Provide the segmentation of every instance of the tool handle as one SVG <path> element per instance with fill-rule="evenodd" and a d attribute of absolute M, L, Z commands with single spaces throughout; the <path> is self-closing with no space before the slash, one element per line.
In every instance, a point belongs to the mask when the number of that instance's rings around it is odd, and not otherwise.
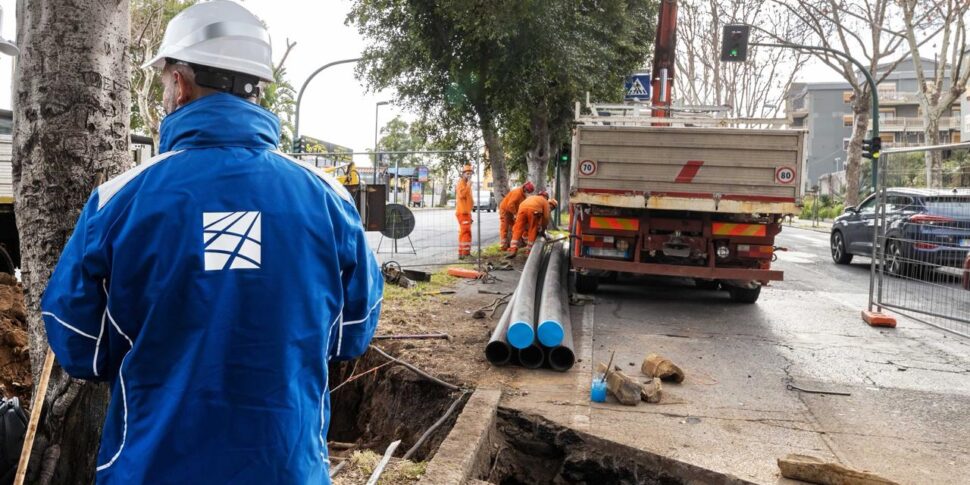
<path fill-rule="evenodd" d="M 34 392 L 31 408 L 31 413 L 29 423 L 27 428 L 15 478 L 14 485 L 23 485 L 27 471 L 29 460 L 38 426 L 45 397 L 49 383 L 49 379 L 51 374 L 54 360 L 54 354 L 48 346 L 46 353 L 39 384 Z"/>

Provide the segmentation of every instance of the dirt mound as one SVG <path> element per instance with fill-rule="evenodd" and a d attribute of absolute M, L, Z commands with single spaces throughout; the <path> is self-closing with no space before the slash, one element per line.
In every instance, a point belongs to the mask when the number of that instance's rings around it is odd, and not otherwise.
<path fill-rule="evenodd" d="M 22 287 L 13 276 L 5 273 L 0 273 L 0 392 L 5 398 L 19 397 L 24 408 L 29 407 L 31 395 L 32 380 L 29 357 L 26 312 Z"/>

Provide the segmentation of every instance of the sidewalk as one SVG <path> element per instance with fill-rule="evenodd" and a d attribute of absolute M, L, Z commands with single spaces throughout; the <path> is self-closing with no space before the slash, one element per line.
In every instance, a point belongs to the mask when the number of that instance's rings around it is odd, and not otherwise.
<path fill-rule="evenodd" d="M 830 233 L 832 228 L 833 221 L 820 221 L 814 222 L 810 220 L 804 220 L 797 218 L 791 220 L 787 220 L 783 223 L 783 227 L 787 228 L 791 227 L 825 233 Z"/>

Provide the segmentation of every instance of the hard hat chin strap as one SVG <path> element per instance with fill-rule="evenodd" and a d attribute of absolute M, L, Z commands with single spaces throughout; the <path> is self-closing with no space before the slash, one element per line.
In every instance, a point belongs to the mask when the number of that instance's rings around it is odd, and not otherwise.
<path fill-rule="evenodd" d="M 196 84 L 203 87 L 214 89 L 218 91 L 225 92 L 244 98 L 259 97 L 260 93 L 259 83 L 260 78 L 245 74 L 218 69 L 168 58 L 166 58 L 166 63 L 184 65 L 189 67 L 193 70 Z"/>
<path fill-rule="evenodd" d="M 190 65 L 195 71 L 195 82 L 200 86 L 205 87 L 232 94 L 244 98 L 259 97 L 260 93 L 259 83 L 259 79 L 253 76 L 226 71 L 214 70 L 202 66 Z"/>

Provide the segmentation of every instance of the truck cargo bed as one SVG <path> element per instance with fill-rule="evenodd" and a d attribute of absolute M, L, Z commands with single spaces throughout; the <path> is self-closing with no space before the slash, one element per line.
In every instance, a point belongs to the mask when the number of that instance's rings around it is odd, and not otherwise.
<path fill-rule="evenodd" d="M 680 127 L 608 126 L 577 125 L 574 139 L 571 190 L 571 202 L 620 207 L 738 213 L 794 214 L 801 195 L 804 133 L 796 130 Z"/>

